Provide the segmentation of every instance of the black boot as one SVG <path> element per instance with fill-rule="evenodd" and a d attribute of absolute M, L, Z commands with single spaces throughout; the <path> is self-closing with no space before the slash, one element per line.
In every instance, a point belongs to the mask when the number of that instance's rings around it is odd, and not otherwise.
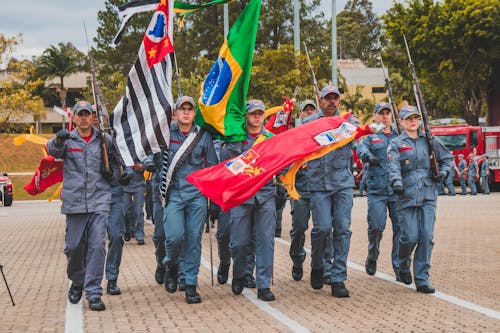
<path fill-rule="evenodd" d="M 312 288 L 315 289 L 321 289 L 323 286 L 323 268 L 319 268 L 321 269 L 312 269 L 311 272 L 310 283 Z"/>
<path fill-rule="evenodd" d="M 107 287 L 107 294 L 112 295 L 120 295 L 121 293 L 121 291 L 117 284 L 116 280 L 108 280 Z"/>
<path fill-rule="evenodd" d="M 228 278 L 228 274 L 230 266 L 230 264 L 220 264 L 217 274 L 217 280 L 219 284 L 224 284 L 227 282 Z"/>
<path fill-rule="evenodd" d="M 245 277 L 241 277 L 243 278 L 233 278 L 232 283 L 232 290 L 233 294 L 238 295 L 240 295 L 242 292 L 244 288 L 244 285 Z"/>
<path fill-rule="evenodd" d="M 186 287 L 185 278 L 179 278 L 178 281 L 178 291 L 185 291 L 186 289 Z"/>
<path fill-rule="evenodd" d="M 72 284 L 68 292 L 68 298 L 70 303 L 75 304 L 79 303 L 80 300 L 82 296 L 83 290 L 83 286 L 78 286 L 73 283 Z"/>
<path fill-rule="evenodd" d="M 186 296 L 186 300 L 188 304 L 202 303 L 201 302 L 201 298 L 199 294 L 196 290 L 196 286 L 194 285 L 186 285 L 186 291 L 185 289 Z"/>
<path fill-rule="evenodd" d="M 248 276 L 247 274 L 244 280 L 244 286 L 247 288 L 255 288 L 256 286 L 256 282 L 254 277 L 252 276 L 254 275 L 249 274 Z"/>
<path fill-rule="evenodd" d="M 162 262 L 165 256 L 165 248 L 164 243 L 165 239 L 164 238 L 160 238 L 160 239 L 154 241 L 155 250 L 155 254 L 157 265 L 155 273 L 155 281 L 159 284 L 163 284 L 165 280 L 165 272 L 166 268 L 164 264 Z"/>
<path fill-rule="evenodd" d="M 165 274 L 165 278 L 164 285 L 166 290 L 170 293 L 174 293 L 177 289 L 178 269 L 178 265 L 173 265 L 171 266 L 167 266 Z"/>
<path fill-rule="evenodd" d="M 156 270 L 155 273 L 155 281 L 160 285 L 164 283 L 165 279 L 165 267 L 166 266 L 157 264 Z"/>
<path fill-rule="evenodd" d="M 269 301 L 273 301 L 275 300 L 275 296 L 274 295 L 270 290 L 269 288 L 264 288 L 262 289 L 258 289 L 258 298 L 262 300 L 267 302 Z"/>

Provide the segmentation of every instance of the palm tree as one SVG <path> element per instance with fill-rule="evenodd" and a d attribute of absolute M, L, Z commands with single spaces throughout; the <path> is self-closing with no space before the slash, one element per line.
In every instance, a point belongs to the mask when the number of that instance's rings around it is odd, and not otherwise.
<path fill-rule="evenodd" d="M 62 108 L 66 109 L 66 101 L 67 89 L 64 85 L 64 78 L 73 73 L 83 70 L 85 67 L 85 55 L 79 51 L 70 43 L 65 44 L 63 43 L 59 43 L 57 48 L 52 45 L 44 51 L 42 55 L 37 59 L 36 64 L 38 75 L 45 80 L 48 79 L 59 78 L 60 82 L 56 90 L 59 97 Z"/>

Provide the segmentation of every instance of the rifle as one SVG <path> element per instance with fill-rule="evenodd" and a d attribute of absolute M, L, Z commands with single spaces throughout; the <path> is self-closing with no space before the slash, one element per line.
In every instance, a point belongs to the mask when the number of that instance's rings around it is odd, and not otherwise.
<path fill-rule="evenodd" d="M 412 61 L 410 52 L 405 35 L 403 34 L 404 41 L 406 48 L 409 61 L 408 65 L 412 71 L 412 76 L 414 83 L 414 90 L 418 108 L 420 112 L 424 131 L 428 145 L 429 149 L 429 157 L 431 165 L 431 169 L 434 177 L 438 177 L 440 172 L 439 171 L 439 167 L 434 148 L 434 138 L 430 129 L 430 127 L 428 115 L 423 98 L 419 85 L 414 64 Z"/>
<path fill-rule="evenodd" d="M 315 76 L 314 70 L 311 63 L 308 51 L 307 46 L 305 42 L 303 42 L 309 67 L 311 74 L 313 82 L 314 87 L 315 97 L 317 107 L 319 107 L 320 93 L 320 91 L 318 87 L 318 83 Z"/>
<path fill-rule="evenodd" d="M 401 132 L 401 130 L 400 125 L 396 117 L 399 113 L 393 95 L 389 77 L 388 76 L 388 72 L 386 75 L 386 71 L 381 54 L 379 54 L 380 59 L 382 68 L 383 70 L 386 87 L 387 92 L 389 99 L 389 103 L 390 103 L 392 107 L 392 111 L 393 121 L 395 124 L 395 129 L 398 134 L 398 136 Z"/>
<path fill-rule="evenodd" d="M 84 23 L 84 28 L 85 30 L 89 61 L 92 80 L 92 89 L 93 97 L 96 109 L 98 122 L 98 127 L 101 146 L 101 155 L 103 167 L 105 172 L 109 173 L 111 171 L 109 161 L 108 152 L 105 135 L 104 121 L 103 112 L 105 112 L 103 109 L 103 102 L 98 84 L 96 77 L 95 69 L 92 56 L 91 55 L 86 27 Z"/>

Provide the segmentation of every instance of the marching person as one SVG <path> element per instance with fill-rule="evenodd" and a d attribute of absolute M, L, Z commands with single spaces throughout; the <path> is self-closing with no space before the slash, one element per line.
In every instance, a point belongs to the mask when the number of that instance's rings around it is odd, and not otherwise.
<path fill-rule="evenodd" d="M 273 270 L 275 225 L 276 221 L 275 192 L 272 179 L 257 192 L 257 193 L 242 204 L 230 210 L 230 249 L 233 262 L 233 269 L 232 292 L 236 295 L 241 294 L 245 286 L 245 278 L 247 274 L 247 257 L 251 251 L 252 237 L 255 237 L 256 277 L 256 286 L 258 290 L 258 298 L 265 301 L 273 301 L 275 296 L 270 289 Z M 261 100 L 249 100 L 246 105 L 246 126 L 247 136 L 244 141 L 227 143 L 222 146 L 220 154 L 221 160 L 224 160 L 235 157 L 248 150 L 257 141 L 263 140 L 273 135 L 263 127 L 265 106 Z"/>
<path fill-rule="evenodd" d="M 459 154 L 458 157 L 458 162 L 459 160 L 458 167 L 459 181 L 461 189 L 461 195 L 466 195 L 467 193 L 466 183 L 467 165 L 466 161 L 463 154 Z"/>
<path fill-rule="evenodd" d="M 467 183 L 470 188 L 470 194 L 473 195 L 477 195 L 477 192 L 476 181 L 479 177 L 479 173 L 478 166 L 476 159 L 476 155 L 474 153 L 470 153 L 472 154 L 469 154 L 469 164 L 467 168 Z"/>
<path fill-rule="evenodd" d="M 435 293 L 429 281 L 430 262 L 433 245 L 433 238 L 437 198 L 437 185 L 442 182 L 452 168 L 452 156 L 450 152 L 438 138 L 434 138 L 434 150 L 439 169 L 439 175 L 435 176 L 432 172 L 428 142 L 423 132 L 419 130 L 420 122 L 420 114 L 417 108 L 413 106 L 406 106 L 401 109 L 399 114 L 404 131 L 389 143 L 388 154 L 388 163 L 389 181 L 396 196 L 399 217 L 401 222 L 401 234 L 399 248 L 399 270 L 401 282 L 411 285 L 412 279 L 410 268 L 412 253 L 415 249 L 413 260 L 413 270 L 416 288 L 417 292 L 426 293 Z"/>
<path fill-rule="evenodd" d="M 304 171 L 306 178 L 306 188 L 310 193 L 310 201 L 313 224 L 313 228 L 311 232 L 311 276 L 310 281 L 312 289 L 321 289 L 324 283 L 323 278 L 324 270 L 325 240 L 331 232 L 333 226 L 333 247 L 334 259 L 331 274 L 331 292 L 334 297 L 349 297 L 349 293 L 344 283 L 347 278 L 347 260 L 350 244 L 351 232 L 350 227 L 353 202 L 353 193 L 354 181 L 351 168 L 352 158 L 352 150 L 350 145 L 345 145 L 317 159 L 308 162 L 308 166 Z M 304 124 L 323 117 L 340 116 L 340 93 L 337 87 L 332 85 L 327 85 L 320 91 L 320 111 L 304 119 Z M 348 121 L 357 126 L 359 125 L 357 117 L 350 115 Z"/>
<path fill-rule="evenodd" d="M 134 164 L 131 168 L 134 172 L 134 176 L 128 185 L 123 186 L 123 198 L 122 196 L 123 204 L 124 214 L 130 223 L 130 231 L 136 240 L 138 245 L 145 245 L 144 234 L 144 210 L 145 190 L 144 167 L 141 161 Z"/>
<path fill-rule="evenodd" d="M 101 146 L 99 131 L 92 126 L 94 116 L 91 104 L 86 101 L 80 101 L 75 104 L 73 111 L 76 128 L 70 132 L 65 129 L 60 130 L 47 144 L 49 154 L 64 161 L 64 179 L 61 196 L 62 202 L 61 212 L 66 215 L 65 253 L 67 258 L 67 274 L 72 283 L 68 293 L 69 302 L 75 304 L 79 302 L 85 289 L 90 310 L 97 311 L 105 310 L 105 305 L 101 299 L 103 292 L 101 285 L 103 275 L 106 252 L 105 245 L 106 228 L 110 207 L 111 197 L 110 182 L 117 169 L 111 137 L 105 133 L 105 137 L 110 164 L 107 170 L 102 163 Z"/>
<path fill-rule="evenodd" d="M 210 134 L 194 124 L 196 110 L 193 98 L 189 96 L 183 96 L 177 99 L 175 113 L 178 120 L 170 124 L 170 145 L 168 149 L 168 156 L 164 156 L 161 185 L 163 198 L 166 204 L 163 215 L 166 254 L 163 261 L 166 266 L 165 279 L 165 287 L 168 292 L 174 293 L 177 289 L 179 265 L 178 260 L 180 256 L 184 256 L 182 267 L 186 285 L 185 289 L 187 304 L 202 302 L 197 290 L 199 269 L 201 258 L 201 240 L 205 221 L 207 214 L 207 198 L 193 185 L 186 181 L 186 176 L 197 170 L 217 164 L 218 161 Z"/>
<path fill-rule="evenodd" d="M 377 268 L 377 261 L 380 251 L 380 244 L 386 224 L 387 216 L 388 211 L 392 224 L 392 244 L 391 259 L 394 272 L 397 280 L 399 280 L 398 257 L 398 252 L 400 229 L 400 223 L 397 216 L 395 199 L 389 184 L 389 177 L 387 167 L 387 149 L 389 142 L 398 136 L 397 132 L 391 127 L 393 111 L 391 104 L 384 102 L 380 102 L 375 105 L 373 118 L 376 123 L 383 124 L 384 127 L 376 133 L 368 135 L 358 144 L 357 149 L 358 155 L 364 163 L 364 176 L 366 180 L 366 191 L 368 198 L 368 211 L 367 215 L 368 227 L 368 254 L 365 264 L 365 269 L 368 275 L 375 275 Z"/>
<path fill-rule="evenodd" d="M 303 171 L 299 170 L 296 177 L 295 186 L 300 195 L 298 200 L 291 199 L 292 227 L 290 231 L 290 236 L 291 240 L 289 253 L 292 260 L 292 278 L 296 281 L 300 281 L 303 276 L 303 263 L 306 257 L 306 252 L 304 248 L 305 238 L 305 233 L 308 228 L 309 221 L 311 214 L 310 194 L 306 187 L 307 179 Z M 323 264 L 325 268 L 323 271 L 323 280 L 328 284 L 330 283 L 333 254 L 333 237 L 331 231 L 325 239 L 325 254 Z M 299 119 L 300 119 L 299 125 L 308 116 L 317 113 L 316 103 L 312 100 L 306 98 L 300 105 Z"/>

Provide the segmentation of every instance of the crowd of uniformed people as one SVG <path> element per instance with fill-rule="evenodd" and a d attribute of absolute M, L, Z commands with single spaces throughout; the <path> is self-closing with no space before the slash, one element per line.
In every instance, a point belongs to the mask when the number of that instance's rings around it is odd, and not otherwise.
<path fill-rule="evenodd" d="M 105 271 L 107 282 L 106 293 L 119 296 L 118 278 L 124 242 L 134 237 L 138 245 L 145 245 L 144 215 L 154 223 L 153 241 L 156 266 L 154 279 L 170 293 L 184 291 L 187 303 L 201 303 L 201 297 L 197 290 L 203 231 L 216 220 L 219 263 L 217 278 L 219 284 L 227 283 L 231 272 L 231 291 L 237 296 L 246 288 L 257 288 L 257 297 L 263 301 L 276 300 L 271 288 L 274 264 L 274 237 L 281 237 L 281 217 L 285 203 L 289 200 L 292 216 L 290 255 L 291 278 L 296 281 L 303 279 L 306 254 L 305 234 L 311 221 L 311 266 L 309 280 L 312 289 L 320 289 L 329 284 L 333 297 L 350 297 L 346 283 L 351 234 L 350 226 L 355 184 L 352 172 L 353 155 L 352 146 L 346 145 L 304 165 L 297 174 L 295 183 L 300 199 L 288 199 L 277 178 L 270 181 L 244 203 L 227 211 L 222 211 L 185 178 L 190 173 L 242 154 L 255 144 L 274 135 L 264 127 L 266 107 L 261 100 L 249 100 L 246 105 L 245 126 L 247 136 L 243 141 L 229 143 L 213 139 L 211 134 L 194 123 L 196 108 L 193 98 L 184 95 L 177 100 L 171 125 L 169 148 L 129 167 L 122 164 L 110 137 L 106 135 L 110 168 L 102 168 L 98 130 L 92 126 L 95 116 L 89 102 L 79 101 L 74 108 L 76 128 L 72 131 L 62 130 L 47 145 L 50 154 L 65 161 L 62 197 L 62 213 L 66 215 L 65 253 L 68 261 L 67 274 L 72 283 L 67 297 L 71 303 L 79 303 L 84 291 L 91 310 L 104 310 L 102 282 Z M 414 282 L 418 293 L 434 293 L 429 279 L 437 198 L 441 184 L 450 184 L 449 194 L 454 196 L 453 177 L 455 172 L 460 175 L 462 194 L 466 193 L 466 181 L 475 195 L 475 177 L 487 177 L 487 168 L 479 168 L 473 156 L 467 166 L 463 155 L 456 166 L 452 155 L 437 137 L 432 144 L 440 172 L 433 172 L 429 155 L 429 144 L 421 127 L 421 115 L 416 107 L 406 106 L 399 110 L 398 119 L 393 119 L 395 113 L 390 103 L 380 102 L 374 107 L 372 133 L 360 139 L 356 144 L 357 154 L 363 163 L 364 189 L 368 197 L 367 228 L 368 245 L 365 266 L 367 275 L 376 275 L 381 240 L 389 217 L 392 227 L 392 249 L 390 255 L 396 280 L 406 284 Z M 319 104 L 308 99 L 300 103 L 298 125 L 314 121 L 322 117 L 343 116 L 353 125 L 360 126 L 356 115 L 343 115 L 339 107 L 341 95 L 336 86 L 328 85 L 320 91 Z M 107 255 L 105 245 L 106 231 L 109 242 Z"/>

